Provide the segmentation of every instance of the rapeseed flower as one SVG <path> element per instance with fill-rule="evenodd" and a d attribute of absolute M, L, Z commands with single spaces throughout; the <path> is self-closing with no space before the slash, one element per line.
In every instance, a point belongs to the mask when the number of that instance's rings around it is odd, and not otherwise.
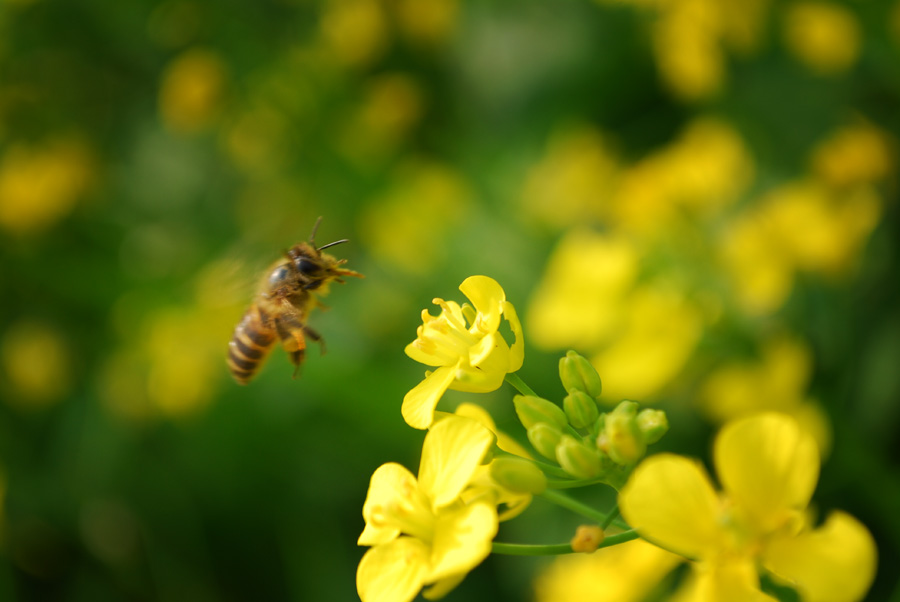
<path fill-rule="evenodd" d="M 500 387 L 507 373 L 516 372 L 524 361 L 524 343 L 521 325 L 512 304 L 506 300 L 504 291 L 496 281 L 486 276 L 471 276 L 458 287 L 472 301 L 472 306 L 436 298 L 433 302 L 443 308 L 439 316 L 431 316 L 426 309 L 422 313 L 423 325 L 418 328 L 417 339 L 406 347 L 405 352 L 414 360 L 437 368 L 432 372 L 426 373 L 426 379 L 406 394 L 402 406 L 402 415 L 410 426 L 421 429 L 428 428 L 434 420 L 434 409 L 447 388 L 470 392 L 490 392 Z M 499 332 L 501 318 L 507 320 L 516 340 L 510 346 Z"/>
<path fill-rule="evenodd" d="M 619 495 L 619 505 L 624 518 L 648 540 L 695 561 L 695 568 L 679 600 L 774 600 L 759 590 L 758 566 L 795 588 L 805 602 L 846 602 L 862 599 L 874 575 L 876 552 L 874 542 L 866 527 L 841 510 L 832 512 L 821 527 L 812 526 L 807 509 L 818 477 L 819 453 L 815 442 L 792 418 L 778 413 L 766 413 L 728 423 L 720 433 L 715 443 L 714 460 L 725 492 L 717 493 L 702 467 L 697 462 L 672 454 L 659 454 L 641 463 Z"/>
<path fill-rule="evenodd" d="M 360 560 L 357 575 L 357 589 L 363 602 L 409 602 L 425 585 L 431 585 L 424 595 L 430 598 L 440 597 L 461 582 L 465 575 L 490 554 L 492 540 L 498 529 L 497 510 L 491 501 L 480 498 L 463 500 L 462 496 L 494 443 L 494 435 L 477 421 L 457 416 L 446 416 L 434 425 L 424 439 L 418 478 L 398 463 L 386 463 L 373 473 L 363 510 L 366 526 L 358 541 L 360 545 L 374 546 Z"/>

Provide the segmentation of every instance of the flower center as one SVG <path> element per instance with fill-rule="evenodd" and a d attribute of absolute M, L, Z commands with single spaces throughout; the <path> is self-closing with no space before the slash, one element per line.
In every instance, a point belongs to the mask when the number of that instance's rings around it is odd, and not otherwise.
<path fill-rule="evenodd" d="M 414 486 L 410 484 L 404 487 L 400 495 L 388 501 L 373 508 L 369 520 L 377 527 L 398 529 L 403 533 L 429 543 L 433 539 L 435 517 L 425 496 Z"/>

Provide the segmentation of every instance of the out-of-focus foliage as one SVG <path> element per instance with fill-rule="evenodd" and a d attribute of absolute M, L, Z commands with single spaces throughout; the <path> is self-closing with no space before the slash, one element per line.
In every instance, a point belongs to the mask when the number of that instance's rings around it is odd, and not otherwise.
<path fill-rule="evenodd" d="M 0 0 L 0 597 L 4 600 L 356 600 L 354 577 L 363 549 L 356 547 L 369 475 L 387 460 L 414 468 L 422 436 L 405 427 L 399 412 L 403 395 L 422 379 L 422 367 L 402 355 L 432 297 L 452 298 L 463 278 L 480 273 L 498 279 L 523 319 L 526 354 L 522 373 L 539 393 L 559 387 L 555 363 L 568 347 L 583 353 L 599 369 L 610 408 L 624 397 L 666 408 L 671 426 L 665 448 L 707 460 L 712 429 L 724 420 L 770 408 L 792 414 L 814 435 L 826 457 L 814 503 L 821 517 L 841 507 L 870 528 L 879 549 L 879 569 L 869 600 L 898 596 L 900 470 L 896 448 L 900 410 L 900 330 L 897 173 L 900 124 L 900 2 L 667 0 L 599 1 L 358 0 L 215 2 L 208 0 Z M 321 214 L 318 243 L 350 238 L 333 251 L 368 278 L 337 286 L 310 322 L 327 340 L 328 354 L 312 352 L 296 382 L 285 354 L 276 349 L 257 380 L 243 388 L 230 381 L 224 358 L 230 335 L 270 262 L 308 233 Z M 451 595 L 459 599 L 528 599 L 556 599 L 565 566 L 492 556 Z M 555 541 L 574 528 L 537 500 L 499 539 Z M 514 417 L 513 409 L 501 394 L 489 409 L 502 430 Z M 648 593 L 622 584 L 623 600 Z M 632 552 L 610 549 L 611 565 Z M 576 582 L 590 596 L 583 566 Z M 604 565 L 596 575 L 628 575 Z"/>

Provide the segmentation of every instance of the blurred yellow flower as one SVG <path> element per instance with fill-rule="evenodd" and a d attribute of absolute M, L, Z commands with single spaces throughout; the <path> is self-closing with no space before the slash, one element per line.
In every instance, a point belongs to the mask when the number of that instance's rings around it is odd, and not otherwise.
<path fill-rule="evenodd" d="M 437 265 L 447 252 L 447 237 L 452 228 L 463 219 L 471 203 L 471 194 L 467 182 L 453 169 L 437 163 L 414 162 L 402 165 L 397 171 L 394 184 L 383 196 L 373 199 L 361 213 L 359 227 L 363 241 L 374 257 L 406 272 L 422 274 Z"/>
<path fill-rule="evenodd" d="M 329 49 L 338 62 L 350 66 L 365 66 L 377 60 L 386 49 L 389 39 L 387 19 L 381 4 L 376 0 L 329 0 L 325 5 L 321 23 L 321 31 Z"/>
<path fill-rule="evenodd" d="M 575 228 L 563 237 L 549 259 L 543 275 L 529 304 L 526 320 L 531 341 L 542 349 L 560 349 L 569 348 L 592 350 L 612 335 L 619 326 L 626 296 L 636 281 L 640 266 L 640 257 L 634 243 L 622 236 L 612 236 Z"/>
<path fill-rule="evenodd" d="M 640 539 L 602 549 L 592 554 L 576 554 L 560 557 L 539 574 L 535 582 L 535 595 L 537 602 L 641 602 L 683 558 Z"/>
<path fill-rule="evenodd" d="M 826 75 L 839 73 L 848 69 L 855 63 L 860 52 L 862 37 L 859 25 L 854 15 L 846 8 L 836 3 L 813 1 L 801 1 L 788 6 L 784 18 L 784 34 L 787 47 L 795 57 L 815 72 Z"/>
<path fill-rule="evenodd" d="M 159 110 L 163 121 L 172 131 L 180 133 L 192 133 L 202 130 L 211 125 L 221 112 L 227 77 L 226 66 L 218 54 L 209 49 L 193 48 L 182 53 L 172 60 L 163 73 L 159 94 Z"/>
<path fill-rule="evenodd" d="M 474 392 L 487 392 L 495 390 L 501 386 L 507 374 L 518 370 L 524 361 L 524 343 L 522 329 L 513 305 L 506 300 L 504 291 L 496 281 L 486 276 L 472 276 L 463 281 L 459 288 L 473 304 L 460 306 L 456 302 L 435 298 L 433 302 L 443 308 L 438 317 L 431 316 L 426 308 L 422 313 L 423 324 L 418 327 L 416 340 L 406 346 L 405 353 L 418 362 L 437 368 L 432 372 L 428 372 L 424 381 L 407 393 L 402 403 L 402 413 L 405 421 L 414 428 L 424 429 L 432 425 L 436 405 L 447 389 Z M 515 338 L 511 346 L 499 332 L 501 318 L 507 321 Z"/>
<path fill-rule="evenodd" d="M 58 331 L 43 323 L 27 320 L 22 320 L 12 324 L 2 337 L 0 344 L 0 360 L 8 390 L 4 398 L 10 403 L 24 407 L 41 408 L 59 401 L 70 391 L 72 378 L 71 353 L 68 345 Z"/>
<path fill-rule="evenodd" d="M 397 17 L 400 29 L 413 41 L 423 44 L 435 45 L 444 42 L 453 32 L 457 23 L 459 8 L 457 0 L 429 0 L 424 2 L 420 0 L 399 0 L 396 5 Z"/>
<path fill-rule="evenodd" d="M 680 98 L 691 101 L 709 97 L 718 92 L 724 83 L 725 75 L 725 59 L 720 40 L 723 24 L 719 3 L 714 0 L 679 0 L 665 5 L 653 29 L 653 48 L 659 70 L 666 85 Z"/>
<path fill-rule="evenodd" d="M 82 142 L 70 139 L 56 139 L 39 146 L 28 146 L 21 144 L 10 144 L 0 158 L 0 227 L 12 232 L 28 233 L 47 228 L 70 213 L 89 187 L 94 176 L 94 163 L 91 152 Z"/>
<path fill-rule="evenodd" d="M 525 211 L 546 224 L 556 227 L 568 227 L 579 223 L 587 216 L 602 215 L 606 207 L 618 168 L 617 161 L 600 134 L 593 129 L 583 128 L 556 133 L 549 141 L 545 156 L 528 173 L 522 193 L 522 201 Z"/>
<path fill-rule="evenodd" d="M 590 359 L 603 378 L 604 398 L 616 402 L 621 399 L 649 400 L 677 377 L 691 356 L 704 328 L 702 312 L 680 293 L 661 286 L 645 285 L 629 294 L 618 333 Z"/>
<path fill-rule="evenodd" d="M 831 439 L 830 425 L 827 416 L 816 400 L 808 398 L 807 391 L 812 371 L 812 352 L 801 340 L 785 336 L 777 336 L 764 342 L 759 360 L 755 362 L 729 362 L 719 367 L 703 381 L 698 400 L 704 413 L 720 423 L 762 411 L 775 410 L 791 415 L 805 431 L 811 434 L 818 444 L 821 455 L 826 455 L 830 449 Z"/>
<path fill-rule="evenodd" d="M 799 428 L 794 420 L 782 414 L 767 413 L 731 422 L 717 436 L 713 456 L 725 492 L 717 493 L 699 462 L 671 454 L 652 456 L 639 465 L 619 495 L 619 506 L 625 519 L 646 538 L 695 561 L 693 574 L 679 600 L 775 600 L 759 592 L 758 566 L 796 588 L 805 602 L 851 602 L 862 599 L 874 576 L 876 557 L 875 543 L 865 526 L 841 510 L 832 512 L 821 527 L 812 527 L 805 514 L 818 478 L 819 456 L 815 442 Z"/>
<path fill-rule="evenodd" d="M 431 599 L 440 597 L 459 584 L 466 575 L 489 555 L 498 524 L 496 509 L 490 502 L 478 498 L 464 504 L 461 496 L 493 444 L 494 438 L 490 431 L 474 420 L 448 415 L 433 426 L 424 439 L 418 479 L 400 464 L 390 463 L 380 466 L 372 476 L 363 511 L 366 526 L 358 541 L 359 545 L 373 546 L 361 559 L 357 573 L 357 590 L 363 602 L 410 602 L 425 585 L 431 585 L 424 595 Z"/>
<path fill-rule="evenodd" d="M 812 156 L 812 165 L 814 172 L 826 182 L 835 186 L 848 186 L 874 183 L 888 176 L 894 167 L 895 163 L 894 151 L 886 133 L 869 124 L 859 124 L 843 128 L 835 132 L 816 147 Z"/>
<path fill-rule="evenodd" d="M 869 235 L 877 224 L 881 213 L 881 200 L 871 188 L 862 186 L 840 191 L 833 190 L 814 180 L 788 182 L 765 195 L 755 205 L 733 220 L 721 243 L 721 257 L 725 268 L 733 280 L 736 297 L 744 310 L 754 314 L 767 314 L 780 308 L 792 290 L 796 270 L 805 270 L 831 277 L 843 276 L 853 267 Z"/>

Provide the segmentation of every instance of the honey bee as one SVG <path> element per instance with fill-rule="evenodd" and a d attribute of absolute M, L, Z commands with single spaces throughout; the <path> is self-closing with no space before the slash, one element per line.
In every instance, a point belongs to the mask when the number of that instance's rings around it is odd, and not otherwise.
<path fill-rule="evenodd" d="M 305 358 L 307 337 L 318 343 L 323 354 L 325 350 L 323 338 L 306 323 L 310 313 L 316 306 L 323 306 L 318 297 L 326 294 L 331 281 L 344 282 L 343 277 L 364 277 L 357 272 L 339 267 L 346 262 L 321 251 L 349 241 L 342 239 L 317 248 L 313 240 L 321 220 L 321 216 L 314 226 L 308 242 L 300 242 L 285 253 L 286 258 L 273 264 L 254 301 L 236 327 L 229 345 L 227 362 L 232 375 L 239 384 L 246 384 L 253 378 L 278 338 L 295 367 L 295 377 Z"/>

